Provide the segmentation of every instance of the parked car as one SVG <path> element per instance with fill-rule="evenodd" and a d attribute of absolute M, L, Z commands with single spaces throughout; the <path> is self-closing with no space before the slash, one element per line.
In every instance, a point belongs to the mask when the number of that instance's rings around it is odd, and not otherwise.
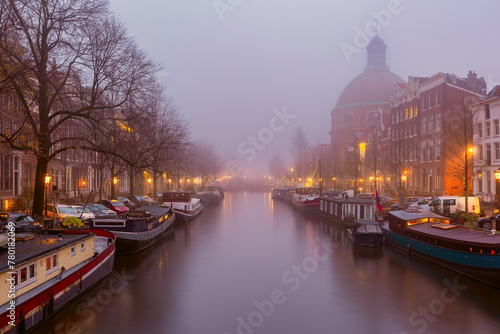
<path fill-rule="evenodd" d="M 80 218 L 80 213 L 74 209 L 71 205 L 61 204 L 52 205 L 54 204 L 49 204 L 45 207 L 47 208 L 46 213 L 47 211 L 46 215 L 48 219 L 53 219 L 55 214 L 55 221 L 59 223 L 63 221 L 66 216 L 72 216 Z"/>
<path fill-rule="evenodd" d="M 414 209 L 420 210 L 421 207 L 425 205 L 428 205 L 432 199 L 432 197 L 424 197 L 417 202 L 409 205 L 409 208 Z"/>
<path fill-rule="evenodd" d="M 416 203 L 422 199 L 421 197 L 405 197 L 404 200 L 403 205 L 404 203 L 404 209 L 406 209 L 411 205 Z M 398 210 L 399 208 L 399 204 L 397 200 L 391 207 L 391 210 Z"/>
<path fill-rule="evenodd" d="M 495 219 L 496 226 L 496 230 L 499 230 L 500 228 L 500 214 L 496 214 L 478 219 L 478 227 L 487 230 L 491 230 L 493 226 L 493 224 L 492 220 Z"/>
<path fill-rule="evenodd" d="M 129 209 L 126 205 L 121 202 L 117 200 L 103 200 L 99 203 L 107 207 L 109 209 L 117 213 L 117 214 L 121 214 L 126 212 L 130 210 Z"/>
<path fill-rule="evenodd" d="M 5 225 L 12 221 L 15 225 L 16 233 L 29 232 L 35 232 L 42 229 L 42 225 L 38 223 L 29 215 L 25 213 L 0 212 L 0 221 L 1 225 Z"/>
<path fill-rule="evenodd" d="M 439 196 L 430 199 L 429 203 L 420 205 L 419 209 L 422 211 L 432 211 L 433 207 L 437 207 L 443 214 L 447 215 L 455 213 L 458 210 L 465 213 L 465 197 L 453 196 Z M 478 197 L 468 197 L 468 212 L 473 213 L 480 214 L 480 205 Z M 421 202 L 419 201 L 417 204 Z"/>
<path fill-rule="evenodd" d="M 134 202 L 129 199 L 125 197 L 117 197 L 117 200 L 124 204 L 130 210 L 134 209 L 136 206 L 136 204 Z"/>
<path fill-rule="evenodd" d="M 95 203 L 97 204 L 92 203 L 88 203 L 86 207 L 94 214 L 95 218 L 115 217 L 118 214 L 114 211 L 109 209 L 105 206 L 103 204 Z"/>
<path fill-rule="evenodd" d="M 324 191 L 322 195 L 324 196 L 333 197 L 339 196 L 341 193 L 341 191 L 337 189 L 330 189 L 325 191 Z"/>
<path fill-rule="evenodd" d="M 155 205 L 160 203 L 158 201 L 151 198 L 152 197 L 146 196 L 134 195 L 132 198 L 132 200 L 136 206 L 151 205 Z"/>
<path fill-rule="evenodd" d="M 90 220 L 95 219 L 95 215 L 85 206 L 81 205 L 71 205 L 75 210 L 81 214 L 80 219 L 85 221 L 89 221 Z"/>

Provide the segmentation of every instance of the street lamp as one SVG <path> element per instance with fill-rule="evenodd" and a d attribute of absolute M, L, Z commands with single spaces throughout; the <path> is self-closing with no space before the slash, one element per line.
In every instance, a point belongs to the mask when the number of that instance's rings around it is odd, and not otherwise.
<path fill-rule="evenodd" d="M 45 217 L 47 214 L 47 203 L 48 193 L 47 188 L 48 190 L 48 184 L 50 183 L 51 177 L 51 176 L 47 174 L 45 177 Z"/>

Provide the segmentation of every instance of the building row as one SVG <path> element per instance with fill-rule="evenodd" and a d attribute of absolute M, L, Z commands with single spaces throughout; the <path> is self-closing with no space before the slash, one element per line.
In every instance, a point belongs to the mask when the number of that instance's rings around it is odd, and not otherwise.
<path fill-rule="evenodd" d="M 375 188 L 387 195 L 398 195 L 402 190 L 405 196 L 416 195 L 422 196 L 474 194 L 487 202 L 495 202 L 497 191 L 495 173 L 500 168 L 500 89 L 497 85 L 488 93 L 485 79 L 470 71 L 464 78 L 448 73 L 439 73 L 426 77 L 409 76 L 406 81 L 390 71 L 386 63 L 386 45 L 379 36 L 375 36 L 367 46 L 367 64 L 362 73 L 350 82 L 344 89 L 331 113 L 331 132 L 330 157 L 325 166 L 324 180 L 327 185 L 340 189 L 354 189 L 360 192 L 373 192 Z"/>

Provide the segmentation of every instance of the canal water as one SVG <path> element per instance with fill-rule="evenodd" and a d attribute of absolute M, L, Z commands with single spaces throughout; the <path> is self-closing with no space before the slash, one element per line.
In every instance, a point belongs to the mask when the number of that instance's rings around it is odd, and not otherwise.
<path fill-rule="evenodd" d="M 479 283 L 387 246 L 377 249 L 354 247 L 347 237 L 345 227 L 316 217 L 299 213 L 286 203 L 272 200 L 268 192 L 236 192 L 227 194 L 222 203 L 206 207 L 202 215 L 187 225 L 176 228 L 175 236 L 137 255 L 116 257 L 114 272 L 83 296 L 76 300 L 37 329 L 35 333 L 107 333 L 237 334 L 264 333 L 268 334 L 331 333 L 500 333 L 500 290 Z"/>

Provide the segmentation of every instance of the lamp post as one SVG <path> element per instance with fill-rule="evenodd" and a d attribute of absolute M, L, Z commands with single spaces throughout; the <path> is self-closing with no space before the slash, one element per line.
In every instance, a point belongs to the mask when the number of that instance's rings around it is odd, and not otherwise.
<path fill-rule="evenodd" d="M 51 176 L 47 174 L 45 177 L 45 217 L 47 214 L 47 207 L 48 191 L 48 184 L 50 183 L 51 177 Z"/>

